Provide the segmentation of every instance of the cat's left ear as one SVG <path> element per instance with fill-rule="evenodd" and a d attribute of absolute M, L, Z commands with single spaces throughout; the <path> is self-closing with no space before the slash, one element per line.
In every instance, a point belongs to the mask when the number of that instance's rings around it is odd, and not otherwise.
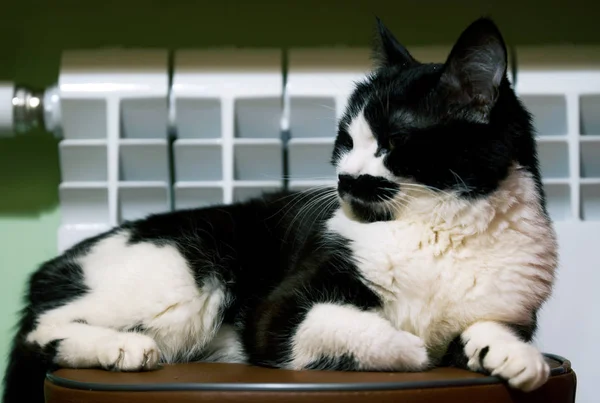
<path fill-rule="evenodd" d="M 408 51 L 395 37 L 391 32 L 378 17 L 376 17 L 377 27 L 377 40 L 375 41 L 374 52 L 374 58 L 378 67 L 389 67 L 393 66 L 406 67 L 417 62 Z"/>
<path fill-rule="evenodd" d="M 469 104 L 485 113 L 489 111 L 497 99 L 499 87 L 507 71 L 507 52 L 505 44 L 499 29 L 490 19 L 482 18 L 472 23 L 461 35 L 452 50 L 445 64 L 440 82 L 453 102 L 464 105 Z"/>

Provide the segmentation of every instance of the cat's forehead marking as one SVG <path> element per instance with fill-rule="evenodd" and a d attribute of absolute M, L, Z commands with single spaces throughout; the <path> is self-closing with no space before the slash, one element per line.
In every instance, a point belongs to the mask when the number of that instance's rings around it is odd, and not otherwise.
<path fill-rule="evenodd" d="M 391 174 L 385 167 L 383 163 L 383 157 L 377 155 L 378 144 L 369 124 L 362 111 L 352 121 L 348 127 L 348 132 L 353 141 L 353 146 L 351 150 L 345 153 L 338 163 L 337 168 L 338 174 L 359 175 L 369 175 L 379 177 L 391 178 Z"/>
<path fill-rule="evenodd" d="M 370 126 L 365 117 L 362 110 L 351 122 L 348 128 L 348 132 L 352 139 L 355 147 L 367 146 L 375 141 L 375 138 L 372 131 Z"/>

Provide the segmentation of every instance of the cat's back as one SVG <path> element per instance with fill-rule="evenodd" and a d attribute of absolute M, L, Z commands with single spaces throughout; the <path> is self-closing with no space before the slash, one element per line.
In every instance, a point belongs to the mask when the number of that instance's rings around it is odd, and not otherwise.
<path fill-rule="evenodd" d="M 318 229 L 319 225 L 328 215 L 321 206 L 323 191 L 279 192 L 265 195 L 240 203 L 174 211 L 150 215 L 142 219 L 127 222 L 105 233 L 83 240 L 55 258 L 46 262 L 31 276 L 29 297 L 44 295 L 50 291 L 71 288 L 70 297 L 74 298 L 90 289 L 111 291 L 115 304 L 120 304 L 119 294 L 134 295 L 138 298 L 144 298 L 143 292 L 155 293 L 157 288 L 189 289 L 202 288 L 207 283 L 214 283 L 211 278 L 218 277 L 220 283 L 235 284 L 241 275 L 244 280 L 278 278 L 281 271 L 291 264 L 310 232 Z M 119 291 L 120 283 L 124 288 Z"/>

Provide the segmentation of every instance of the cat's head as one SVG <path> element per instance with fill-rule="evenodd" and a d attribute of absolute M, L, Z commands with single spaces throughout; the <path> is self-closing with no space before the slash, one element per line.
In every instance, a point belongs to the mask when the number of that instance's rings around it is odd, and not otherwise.
<path fill-rule="evenodd" d="M 507 50 L 500 32 L 491 20 L 482 18 L 474 22 L 461 34 L 444 64 L 421 63 L 413 58 L 407 49 L 400 44 L 389 30 L 378 20 L 378 39 L 375 51 L 376 67 L 371 75 L 357 85 L 348 102 L 347 110 L 340 121 L 332 159 L 338 175 L 338 192 L 344 208 L 359 219 L 369 221 L 390 219 L 412 199 L 445 195 L 465 199 L 484 197 L 496 189 L 515 163 L 529 168 L 538 180 L 537 163 L 529 114 L 517 99 L 507 77 Z"/>

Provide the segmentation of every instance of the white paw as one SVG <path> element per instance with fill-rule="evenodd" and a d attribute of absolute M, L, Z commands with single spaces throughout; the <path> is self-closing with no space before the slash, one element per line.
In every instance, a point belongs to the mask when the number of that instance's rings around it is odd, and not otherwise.
<path fill-rule="evenodd" d="M 548 380 L 550 372 L 549 366 L 542 355 L 537 348 L 530 344 L 519 342 L 510 341 L 500 342 L 499 341 L 482 348 L 471 343 L 467 343 L 465 347 L 465 353 L 469 359 L 468 364 L 469 368 L 475 371 L 486 370 L 490 372 L 492 376 L 498 376 L 508 381 L 509 385 L 517 389 L 527 392 L 532 391 L 540 387 Z M 487 352 L 482 361 L 480 358 L 481 352 L 487 347 Z"/>
<path fill-rule="evenodd" d="M 156 342 L 148 336 L 136 333 L 121 333 L 116 337 L 104 340 L 97 348 L 99 362 L 103 368 L 115 371 L 138 371 L 155 369 L 158 365 L 160 353 Z"/>
<path fill-rule="evenodd" d="M 375 366 L 397 371 L 421 371 L 425 369 L 429 366 L 429 357 L 423 339 L 410 333 L 402 331 L 396 331 L 391 338 L 384 341 L 382 340 L 381 346 L 374 351 L 381 356 L 374 359 L 375 362 L 381 363 Z"/>

